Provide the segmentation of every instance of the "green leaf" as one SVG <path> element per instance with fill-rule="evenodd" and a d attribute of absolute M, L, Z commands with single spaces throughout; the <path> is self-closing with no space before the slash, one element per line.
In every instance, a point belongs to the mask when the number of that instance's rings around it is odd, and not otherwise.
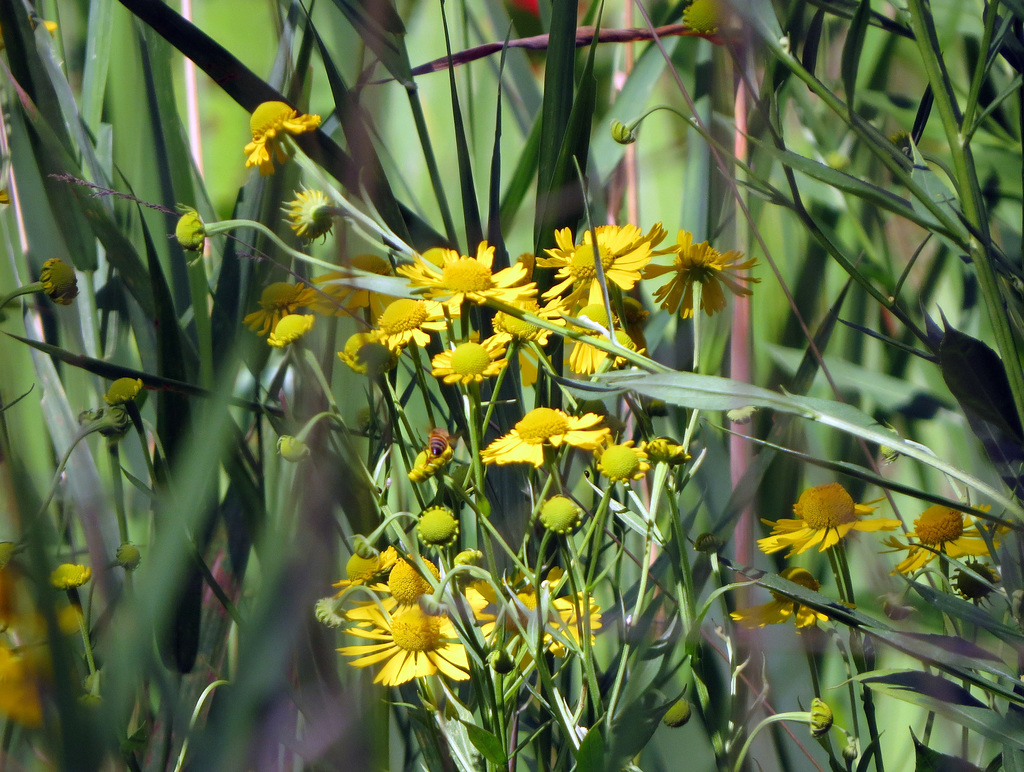
<path fill-rule="evenodd" d="M 504 767 L 508 765 L 508 760 L 500 739 L 492 733 L 472 723 L 463 722 L 470 741 L 477 750 L 491 763 L 499 767 Z"/>
<path fill-rule="evenodd" d="M 919 741 L 911 729 L 911 734 L 915 748 L 915 772 L 981 772 L 980 768 L 960 758 L 940 753 L 931 749 Z"/>
<path fill-rule="evenodd" d="M 604 742 L 599 728 L 595 726 L 590 729 L 582 741 L 576 755 L 576 772 L 605 772 L 606 767 L 605 758 Z"/>
<path fill-rule="evenodd" d="M 860 64 L 867 29 L 871 16 L 871 7 L 870 0 L 861 0 L 859 7 L 852 20 L 842 52 L 841 63 L 841 72 L 848 107 L 852 111 L 854 107 L 857 72 Z"/>
<path fill-rule="evenodd" d="M 1018 628 L 1013 628 L 1003 624 L 986 610 L 963 599 L 945 592 L 940 592 L 929 586 L 918 582 L 909 583 L 929 606 L 972 625 L 987 630 L 995 636 L 1016 648 L 1024 648 L 1024 637 Z"/>
<path fill-rule="evenodd" d="M 814 76 L 825 14 L 824 8 L 819 8 L 816 12 L 809 26 L 805 37 L 801 60 L 803 68 Z"/>

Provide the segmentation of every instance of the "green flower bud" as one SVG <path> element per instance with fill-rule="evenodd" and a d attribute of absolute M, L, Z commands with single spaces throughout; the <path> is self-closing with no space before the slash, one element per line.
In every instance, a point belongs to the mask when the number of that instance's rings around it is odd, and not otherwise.
<path fill-rule="evenodd" d="M 328 627 L 335 628 L 341 627 L 347 620 L 341 609 L 341 605 L 337 599 L 332 597 L 327 597 L 317 601 L 314 608 L 314 615 L 318 622 Z"/>
<path fill-rule="evenodd" d="M 692 713 L 692 709 L 690 703 L 685 699 L 678 699 L 668 710 L 662 718 L 662 723 L 671 728 L 678 728 L 683 726 L 690 720 Z"/>
<path fill-rule="evenodd" d="M 831 709 L 824 701 L 819 698 L 815 697 L 812 701 L 810 713 L 811 718 L 810 731 L 813 737 L 820 738 L 827 734 L 833 724 L 833 713 Z"/>
<path fill-rule="evenodd" d="M 423 511 L 417 527 L 417 532 L 420 539 L 424 544 L 439 547 L 451 545 L 459 535 L 459 523 L 451 510 L 443 506 L 435 506 Z"/>
<path fill-rule="evenodd" d="M 378 552 L 367 540 L 363 535 L 356 535 L 353 539 L 353 549 L 354 553 L 365 560 L 368 560 L 377 556 Z"/>
<path fill-rule="evenodd" d="M 454 559 L 454 565 L 461 566 L 474 566 L 479 564 L 483 557 L 483 554 L 480 550 L 470 549 L 459 552 Z"/>
<path fill-rule="evenodd" d="M 569 534 L 579 526 L 583 509 L 569 498 L 559 495 L 546 500 L 541 508 L 539 519 L 546 529 L 554 533 L 565 535 Z"/>
<path fill-rule="evenodd" d="M 706 532 L 699 535 L 694 542 L 694 547 L 697 551 L 709 554 L 718 552 L 724 545 L 723 539 L 710 532 Z"/>
<path fill-rule="evenodd" d="M 180 246 L 187 251 L 202 252 L 205 245 L 205 225 L 200 215 L 194 208 L 179 204 L 178 211 L 182 213 L 176 226 L 175 235 Z"/>
<path fill-rule="evenodd" d="M 115 555 L 117 565 L 129 571 L 135 570 L 141 562 L 141 552 L 137 546 L 129 542 L 124 542 L 118 548 Z"/>
<path fill-rule="evenodd" d="M 280 455 L 287 461 L 295 463 L 301 461 L 310 456 L 311 451 L 307 445 L 302 440 L 290 435 L 281 435 L 277 443 L 277 449 Z"/>
<path fill-rule="evenodd" d="M 58 258 L 52 258 L 44 263 L 40 275 L 40 282 L 45 292 L 53 302 L 62 305 L 70 305 L 78 293 L 77 278 L 73 267 L 68 265 Z"/>
<path fill-rule="evenodd" d="M 636 131 L 618 120 L 613 120 L 611 124 L 611 133 L 613 140 L 619 144 L 626 145 L 634 143 L 637 138 Z"/>
<path fill-rule="evenodd" d="M 515 663 L 511 656 L 503 649 L 493 651 L 488 655 L 487 660 L 490 667 L 497 673 L 503 675 L 509 673 L 514 668 Z"/>

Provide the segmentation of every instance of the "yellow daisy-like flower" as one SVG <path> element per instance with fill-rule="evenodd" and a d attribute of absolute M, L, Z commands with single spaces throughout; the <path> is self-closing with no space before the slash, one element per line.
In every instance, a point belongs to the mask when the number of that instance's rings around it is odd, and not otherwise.
<path fill-rule="evenodd" d="M 399 351 L 387 348 L 382 342 L 379 331 L 371 332 L 358 332 L 349 337 L 345 344 L 343 351 L 338 352 L 339 359 L 356 372 L 376 377 L 390 371 L 397 364 Z"/>
<path fill-rule="evenodd" d="M 295 191 L 296 198 L 288 203 L 282 208 L 288 217 L 289 225 L 298 237 L 311 241 L 324 237 L 331 232 L 333 225 L 334 208 L 332 202 L 322 191 L 306 189 L 302 191 Z"/>
<path fill-rule="evenodd" d="M 282 348 L 296 341 L 310 331 L 314 325 L 316 317 L 312 315 L 290 314 L 284 316 L 275 326 L 267 340 L 268 345 L 278 348 Z"/>
<path fill-rule="evenodd" d="M 769 603 L 735 611 L 730 613 L 731 618 L 747 628 L 762 627 L 771 624 L 781 624 L 794 617 L 797 629 L 815 625 L 817 621 L 828 621 L 828 616 L 808 607 L 800 605 L 793 600 L 772 591 L 773 600 Z M 796 567 L 789 567 L 780 572 L 781 577 L 815 592 L 819 590 L 820 584 L 807 569 Z"/>
<path fill-rule="evenodd" d="M 493 317 L 494 339 L 506 345 L 514 340 L 520 343 L 535 341 L 541 346 L 547 345 L 551 331 L 499 310 Z M 565 322 L 562 317 L 565 309 L 560 299 L 553 300 L 541 308 L 535 299 L 531 298 L 514 304 L 522 310 L 558 326 L 564 326 Z"/>
<path fill-rule="evenodd" d="M 421 347 L 427 346 L 431 340 L 428 332 L 437 332 L 446 328 L 442 304 L 436 301 L 401 298 L 391 302 L 377 320 L 382 342 L 390 349 L 399 349 L 412 342 Z"/>
<path fill-rule="evenodd" d="M 399 558 L 392 569 L 388 581 L 388 590 L 398 606 L 405 606 L 415 604 L 422 595 L 434 592 L 430 583 L 422 576 L 414 565 L 403 559 Z M 440 573 L 436 565 L 425 558 L 423 562 L 436 581 L 440 579 Z"/>
<path fill-rule="evenodd" d="M 675 465 L 681 464 L 690 459 L 690 455 L 682 445 L 667 437 L 658 437 L 651 441 L 642 443 L 642 447 L 651 461 Z"/>
<path fill-rule="evenodd" d="M 394 615 L 386 614 L 374 605 L 365 607 L 366 618 L 370 623 L 369 629 L 354 627 L 347 631 L 353 636 L 379 642 L 371 644 L 341 647 L 337 650 L 344 656 L 358 657 L 349 663 L 356 667 L 365 667 L 387 660 L 373 681 L 388 686 L 396 686 L 416 678 L 423 678 L 439 672 L 453 680 L 460 681 L 469 679 L 469 663 L 464 646 L 458 640 L 455 628 L 446 616 L 428 616 L 416 605 L 401 609 Z"/>
<path fill-rule="evenodd" d="M 477 621 L 481 623 L 481 633 L 488 642 L 493 644 L 501 631 L 514 641 L 506 648 L 514 652 L 522 644 L 521 633 L 537 615 L 538 595 L 537 588 L 524 582 L 521 576 L 513 584 L 515 592 L 499 599 L 492 586 L 486 582 L 476 582 L 466 588 L 465 595 Z M 555 635 L 574 643 L 578 650 L 583 639 L 583 612 L 586 611 L 591 644 L 596 640 L 595 633 L 602 628 L 601 608 L 592 597 L 580 593 L 575 596 L 551 598 L 548 616 L 543 621 L 545 628 L 543 643 L 554 656 L 564 657 L 567 652 L 566 647 Z M 545 581 L 553 586 L 559 582 L 563 572 L 558 568 L 550 570 Z"/>
<path fill-rule="evenodd" d="M 598 450 L 595 454 L 599 472 L 613 482 L 626 482 L 643 478 L 650 468 L 646 452 L 642 449 L 633 447 L 633 440 L 622 444 L 613 444 Z"/>
<path fill-rule="evenodd" d="M 644 272 L 644 279 L 655 278 L 667 274 L 673 274 L 669 281 L 654 291 L 654 297 L 661 307 L 673 313 L 678 309 L 682 318 L 690 318 L 693 314 L 693 284 L 701 284 L 701 309 L 709 316 L 724 309 L 726 302 L 723 285 L 735 295 L 751 295 L 752 291 L 742 283 L 758 283 L 760 279 L 738 275 L 737 272 L 751 268 L 758 262 L 755 257 L 741 263 L 742 253 L 733 250 L 722 255 L 705 241 L 694 246 L 692 234 L 682 229 L 678 235 L 677 244 L 667 252 L 676 253 L 671 266 L 649 265 Z"/>
<path fill-rule="evenodd" d="M 510 433 L 492 442 L 481 454 L 484 463 L 490 464 L 529 463 L 538 468 L 544 464 L 544 447 L 560 447 L 563 443 L 586 450 L 594 450 L 611 434 L 607 427 L 596 428 L 603 418 L 595 413 L 588 413 L 578 417 L 572 417 L 557 409 L 542 407 L 533 409 L 518 422 Z"/>
<path fill-rule="evenodd" d="M 507 360 L 503 358 L 505 347 L 493 337 L 481 343 L 469 341 L 458 344 L 454 349 L 446 350 L 433 357 L 431 374 L 448 384 L 459 383 L 466 385 L 498 375 L 507 364 Z"/>
<path fill-rule="evenodd" d="M 616 226 L 612 225 L 597 226 L 593 231 L 587 230 L 579 244 L 574 243 L 572 232 L 568 227 L 557 231 L 555 237 L 557 248 L 546 250 L 547 258 L 537 258 L 538 266 L 558 269 L 555 276 L 556 284 L 543 294 L 545 300 L 569 291 L 564 303 L 570 308 L 603 302 L 598 278 L 592 237 L 596 233 L 597 249 L 608 286 L 615 285 L 624 290 L 631 290 L 641 277 L 641 271 L 651 259 L 654 247 L 664 238 L 665 232 L 659 222 L 646 235 L 635 225 Z"/>
<path fill-rule="evenodd" d="M 866 531 L 893 530 L 901 526 L 900 520 L 879 518 L 864 521 L 860 516 L 871 514 L 877 507 L 855 503 L 849 493 L 838 483 L 831 483 L 806 489 L 792 508 L 798 519 L 781 519 L 775 522 L 762 519 L 763 523 L 774 526 L 771 535 L 758 541 L 759 548 L 766 553 L 772 553 L 790 547 L 787 557 L 805 552 L 812 547 L 820 544 L 819 551 L 823 551 L 835 545 L 852 530 Z"/>
<path fill-rule="evenodd" d="M 371 308 L 371 319 L 377 320 L 391 298 L 385 295 L 365 289 L 357 289 L 345 283 L 352 278 L 352 273 L 342 270 L 330 272 L 314 280 L 322 292 L 329 297 L 319 298 L 312 308 L 316 313 L 341 315 L 365 308 Z M 394 276 L 394 271 L 391 264 L 387 259 L 374 254 L 360 254 L 351 258 L 349 265 L 353 268 L 380 276 Z"/>
<path fill-rule="evenodd" d="M 285 315 L 294 313 L 300 308 L 310 306 L 317 300 L 317 294 L 315 290 L 305 285 L 295 285 L 285 282 L 273 282 L 262 291 L 259 303 L 260 309 L 244 317 L 243 323 L 261 336 L 266 336 Z"/>
<path fill-rule="evenodd" d="M 85 584 L 90 580 L 92 572 L 88 566 L 77 564 L 65 563 L 60 565 L 51 573 L 50 580 L 52 586 L 56 588 L 65 590 L 77 588 Z"/>
<path fill-rule="evenodd" d="M 898 564 L 892 573 L 909 574 L 922 568 L 942 553 L 951 558 L 988 555 L 990 550 L 973 519 L 958 510 L 940 505 L 934 505 L 925 510 L 914 522 L 914 530 L 907 535 L 917 540 L 902 542 L 894 537 L 887 538 L 884 543 L 895 551 L 907 550 L 907 557 Z M 992 535 L 992 548 L 999 547 L 999 528 Z M 978 508 L 987 511 L 991 508 L 984 506 Z"/>
<path fill-rule="evenodd" d="M 257 166 L 262 176 L 274 173 L 272 154 L 276 156 L 278 163 L 283 163 L 288 160 L 289 155 L 282 143 L 282 138 L 288 135 L 296 135 L 315 130 L 321 123 L 321 116 L 301 114 L 296 110 L 283 102 L 273 101 L 263 103 L 256 108 L 252 114 L 250 122 L 253 140 L 245 146 L 244 151 L 247 155 L 246 168 Z"/>
<path fill-rule="evenodd" d="M 383 579 L 391 570 L 399 559 L 395 548 L 390 546 L 383 551 L 365 558 L 354 552 L 346 563 L 346 578 L 331 585 L 341 590 L 333 597 L 338 598 L 348 587 L 355 585 L 371 585 Z"/>
<path fill-rule="evenodd" d="M 526 276 L 526 268 L 520 263 L 497 272 L 492 272 L 494 248 L 485 241 L 480 243 L 475 257 L 464 256 L 451 249 L 432 250 L 432 260 L 418 256 L 413 264 L 398 267 L 398 273 L 409 278 L 413 287 L 427 287 L 426 298 L 445 301 L 450 308 L 457 309 L 465 299 L 480 304 L 491 298 L 514 304 L 536 294 L 535 283 L 520 284 Z M 440 266 L 434 263 L 439 256 L 441 261 Z"/>
<path fill-rule="evenodd" d="M 576 340 L 570 353 L 569 360 L 570 369 L 577 374 L 589 375 L 597 372 L 608 357 L 608 353 L 582 340 Z M 579 313 L 579 317 L 586 317 L 605 328 L 609 328 L 608 318 L 602 303 L 596 303 L 585 306 Z M 615 329 L 613 333 L 616 341 L 619 345 L 631 351 L 638 351 L 635 341 L 625 330 Z M 619 367 L 625 364 L 627 360 L 622 357 L 615 357 L 612 366 Z M 598 337 L 599 333 L 587 333 L 593 337 Z"/>
<path fill-rule="evenodd" d="M 77 278 L 73 268 L 58 258 L 52 258 L 44 262 L 40 275 L 40 280 L 44 291 L 50 298 L 54 302 L 61 305 L 70 305 L 78 293 Z"/>
<path fill-rule="evenodd" d="M 110 405 L 118 405 L 127 403 L 133 401 L 141 391 L 143 387 L 142 379 L 125 377 L 117 379 L 113 382 L 104 396 L 105 402 Z"/>

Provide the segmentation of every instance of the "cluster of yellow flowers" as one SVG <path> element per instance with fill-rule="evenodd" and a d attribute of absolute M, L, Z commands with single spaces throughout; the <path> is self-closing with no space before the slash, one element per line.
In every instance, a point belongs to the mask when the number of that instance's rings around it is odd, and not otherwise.
<path fill-rule="evenodd" d="M 768 554 L 789 548 L 788 557 L 801 554 L 816 546 L 821 553 L 837 546 L 853 531 L 871 532 L 896 530 L 902 526 L 900 520 L 887 518 L 863 518 L 875 511 L 874 502 L 856 504 L 847 490 L 837 482 L 805 489 L 793 508 L 796 519 L 762 520 L 773 528 L 770 535 L 758 541 L 759 549 Z M 956 509 L 934 504 L 915 519 L 914 528 L 903 540 L 890 536 L 883 543 L 894 551 L 905 551 L 907 556 L 894 567 L 892 574 L 909 574 L 920 570 L 939 557 L 954 559 L 986 556 L 999 545 L 1000 535 L 1007 530 L 999 526 L 982 531 L 971 517 Z M 773 592 L 773 602 L 733 612 L 731 617 L 745 626 L 762 626 L 784 622 L 793 616 L 799 629 L 827 619 L 826 615 Z M 791 566 L 780 572 L 782 577 L 815 592 L 821 587 L 818 581 L 807 569 Z M 973 561 L 968 568 L 977 575 L 995 577 L 981 562 Z M 963 588 L 981 583 L 958 582 L 954 583 L 964 595 Z"/>

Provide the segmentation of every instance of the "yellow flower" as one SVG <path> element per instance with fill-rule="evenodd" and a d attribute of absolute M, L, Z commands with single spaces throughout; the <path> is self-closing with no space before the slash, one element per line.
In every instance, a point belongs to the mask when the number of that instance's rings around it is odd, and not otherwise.
<path fill-rule="evenodd" d="M 496 376 L 508 362 L 503 357 L 506 348 L 492 337 L 481 343 L 470 341 L 458 344 L 454 349 L 445 350 L 433 357 L 431 374 L 448 384 L 459 383 L 466 385 Z"/>
<path fill-rule="evenodd" d="M 570 369 L 577 374 L 589 375 L 597 372 L 608 357 L 608 353 L 582 340 L 576 340 L 570 353 L 569 360 Z M 605 328 L 610 328 L 607 315 L 602 303 L 596 303 L 585 306 L 578 314 L 580 318 L 585 317 Z M 637 346 L 633 339 L 626 331 L 614 328 L 613 332 L 617 344 L 631 351 L 638 351 Z M 611 366 L 618 367 L 626 363 L 625 357 L 616 357 Z M 581 327 L 591 337 L 603 337 L 600 333 L 588 331 Z"/>
<path fill-rule="evenodd" d="M 721 22 L 722 14 L 719 4 L 720 0 L 694 0 L 683 12 L 682 22 L 687 29 L 699 34 L 712 35 L 716 33 Z"/>
<path fill-rule="evenodd" d="M 40 281 L 45 292 L 53 302 L 62 305 L 70 305 L 78 293 L 77 279 L 74 269 L 58 258 L 52 258 L 44 262 L 40 275 Z"/>
<path fill-rule="evenodd" d="M 587 450 L 595 450 L 611 433 L 606 427 L 595 428 L 602 420 L 601 416 L 590 412 L 579 417 L 572 417 L 556 409 L 542 407 L 533 409 L 518 422 L 510 433 L 492 442 L 481 454 L 483 461 L 489 464 L 530 463 L 537 467 L 544 465 L 544 447 L 560 447 L 563 443 Z"/>
<path fill-rule="evenodd" d="M 356 372 L 376 377 L 391 370 L 397 363 L 399 351 L 387 348 L 382 342 L 379 331 L 371 332 L 358 332 L 349 337 L 345 344 L 343 351 L 338 352 L 339 359 Z"/>
<path fill-rule="evenodd" d="M 446 328 L 442 307 L 440 302 L 402 298 L 393 301 L 386 307 L 377 321 L 384 345 L 391 349 L 397 349 L 408 345 L 410 341 L 421 347 L 427 346 L 431 340 L 427 331 L 440 331 Z"/>
<path fill-rule="evenodd" d="M 798 520 L 781 519 L 776 522 L 761 519 L 765 524 L 774 526 L 771 535 L 758 541 L 759 548 L 766 553 L 772 553 L 790 547 L 787 557 L 804 552 L 820 543 L 819 552 L 835 545 L 852 530 L 866 531 L 893 530 L 901 525 L 899 520 L 879 518 L 863 521 L 860 516 L 872 513 L 877 507 L 854 503 L 849 493 L 838 482 L 813 487 L 805 490 L 793 508 Z"/>
<path fill-rule="evenodd" d="M 316 291 L 305 285 L 295 285 L 285 282 L 276 282 L 267 286 L 262 292 L 259 304 L 261 309 L 244 317 L 243 323 L 262 336 L 266 336 L 285 315 L 295 313 L 299 308 L 312 305 L 317 297 Z"/>
<path fill-rule="evenodd" d="M 499 310 L 493 318 L 494 339 L 506 345 L 514 340 L 520 343 L 535 341 L 541 346 L 547 345 L 551 331 Z M 565 309 L 560 300 L 556 299 L 548 303 L 541 309 L 536 299 L 531 298 L 514 304 L 517 308 L 558 326 L 564 326 L 565 322 L 562 316 Z"/>
<path fill-rule="evenodd" d="M 675 465 L 681 464 L 690 459 L 690 454 L 687 453 L 685 448 L 670 438 L 664 437 L 658 437 L 653 440 L 644 442 L 641 446 L 645 451 L 651 461 Z"/>
<path fill-rule="evenodd" d="M 143 383 L 140 379 L 136 379 L 124 377 L 115 380 L 111 385 L 104 397 L 105 402 L 110 405 L 118 405 L 127 403 L 133 401 L 141 391 L 143 387 Z"/>
<path fill-rule="evenodd" d="M 371 644 L 341 647 L 337 650 L 344 656 L 358 657 L 349 663 L 356 667 L 365 667 L 387 660 L 373 681 L 388 686 L 396 686 L 416 678 L 423 678 L 439 672 L 455 681 L 467 680 L 469 664 L 464 646 L 458 640 L 455 628 L 446 616 L 428 616 L 416 605 L 405 607 L 392 616 L 374 605 L 365 607 L 366 618 L 370 623 L 369 629 L 354 627 L 347 631 L 353 636 L 379 642 Z"/>
<path fill-rule="evenodd" d="M 414 565 L 403 559 L 399 558 L 392 569 L 388 581 L 388 590 L 398 606 L 405 606 L 415 604 L 421 595 L 433 593 L 433 586 L 422 576 Z M 430 561 L 424 559 L 423 562 L 436 581 L 440 579 L 440 574 L 436 565 Z"/>
<path fill-rule="evenodd" d="M 509 648 L 514 652 L 522 642 L 521 634 L 537 615 L 538 595 L 537 588 L 525 582 L 521 576 L 513 582 L 514 592 L 500 598 L 488 582 L 476 582 L 466 588 L 465 595 L 477 621 L 481 623 L 481 633 L 490 644 L 496 643 L 500 629 L 509 637 L 515 639 Z M 591 645 L 595 640 L 594 633 L 602 628 L 601 608 L 591 597 L 579 592 L 576 596 L 551 598 L 549 611 L 542 623 L 545 629 L 543 642 L 550 652 L 562 658 L 568 652 L 562 640 L 567 640 L 580 647 L 584 628 L 582 612 L 586 610 Z M 551 569 L 545 580 L 549 586 L 556 586 L 563 575 L 561 569 Z"/>
<path fill-rule="evenodd" d="M 38 727 L 42 725 L 42 706 L 39 691 L 40 675 L 33 663 L 22 654 L 13 651 L 5 645 L 0 645 L 0 712 L 11 720 L 28 727 Z"/>
<path fill-rule="evenodd" d="M 449 546 L 454 543 L 459 533 L 459 522 L 452 510 L 444 506 L 432 506 L 421 513 L 417 527 L 417 535 L 424 544 L 437 547 Z"/>
<path fill-rule="evenodd" d="M 333 207 L 329 198 L 322 191 L 306 189 L 302 191 L 295 191 L 296 199 L 289 202 L 283 208 L 289 219 L 289 225 L 298 237 L 311 241 L 325 236 L 331 232 L 333 225 Z"/>
<path fill-rule="evenodd" d="M 654 291 L 654 298 L 663 308 L 673 313 L 678 309 L 682 318 L 690 318 L 693 314 L 693 284 L 701 284 L 701 308 L 709 316 L 726 308 L 726 301 L 722 284 L 736 295 L 752 295 L 752 290 L 740 283 L 759 283 L 759 279 L 737 275 L 737 271 L 749 269 L 756 264 L 756 257 L 741 263 L 742 252 L 732 251 L 722 254 L 705 242 L 694 246 L 692 234 L 682 229 L 678 235 L 677 244 L 666 252 L 675 253 L 672 266 L 654 265 L 648 266 L 644 273 L 644 279 L 656 278 L 668 273 L 673 274 L 669 281 Z"/>
<path fill-rule="evenodd" d="M 748 628 L 784 623 L 791 617 L 795 618 L 797 628 L 804 628 L 814 625 L 818 621 L 827 621 L 828 616 L 808 607 L 800 605 L 792 600 L 772 591 L 773 600 L 765 604 L 731 612 L 731 618 Z M 783 570 L 780 574 L 782 578 L 816 592 L 820 589 L 820 584 L 806 569 L 795 567 L 791 567 Z"/>
<path fill-rule="evenodd" d="M 345 589 L 354 585 L 369 585 L 384 577 L 394 566 L 398 560 L 398 554 L 394 547 L 389 547 L 383 551 L 365 558 L 354 552 L 346 564 L 346 578 L 332 585 L 341 590 L 333 597 L 339 597 Z"/>
<path fill-rule="evenodd" d="M 326 273 L 313 281 L 327 297 L 320 297 L 311 309 L 318 313 L 340 315 L 364 308 L 370 308 L 372 320 L 376 321 L 390 300 L 388 296 L 375 292 L 346 285 L 346 280 L 353 278 L 353 273 L 343 270 Z M 389 260 L 374 254 L 360 254 L 351 258 L 349 265 L 353 268 L 380 276 L 394 276 L 394 271 Z"/>
<path fill-rule="evenodd" d="M 575 245 L 571 229 L 565 228 L 555 232 L 557 248 L 546 250 L 549 258 L 538 258 L 537 265 L 542 267 L 557 268 L 555 279 L 558 283 L 542 295 L 545 299 L 555 297 L 569 290 L 565 303 L 570 308 L 602 302 L 602 294 L 596 268 L 591 229 L 585 232 L 581 243 Z M 606 225 L 596 227 L 597 249 L 608 286 L 616 285 L 624 290 L 631 290 L 641 277 L 641 271 L 651 259 L 653 247 L 664 238 L 665 233 L 659 222 L 646 235 L 635 225 L 616 226 Z"/>
<path fill-rule="evenodd" d="M 485 241 L 480 243 L 475 257 L 461 255 L 454 250 L 444 249 L 434 251 L 433 258 L 440 256 L 441 262 L 439 266 L 419 255 L 413 264 L 398 267 L 398 273 L 409 278 L 413 287 L 427 287 L 426 298 L 445 301 L 449 307 L 456 311 L 465 299 L 478 304 L 484 303 L 489 298 L 495 298 L 507 303 L 516 303 L 536 294 L 535 283 L 519 284 L 526 277 L 526 267 L 520 263 L 493 274 L 494 248 Z"/>
<path fill-rule="evenodd" d="M 56 588 L 65 590 L 80 587 L 89 581 L 91 577 L 91 569 L 87 566 L 77 564 L 65 563 L 60 565 L 51 573 L 50 580 L 52 586 Z"/>
<path fill-rule="evenodd" d="M 55 34 L 59 27 L 56 22 L 43 20 L 42 22 L 46 30 L 51 36 Z M 0 52 L 4 49 L 5 45 L 1 36 L 0 39 Z M 30 17 L 30 21 L 34 29 L 36 25 L 35 20 Z"/>
<path fill-rule="evenodd" d="M 622 444 L 613 444 L 596 451 L 598 470 L 612 482 L 625 482 L 641 479 L 650 468 L 644 449 L 634 448 L 632 440 Z"/>
<path fill-rule="evenodd" d="M 245 167 L 259 166 L 260 175 L 268 175 L 274 172 L 272 153 L 276 155 L 278 163 L 283 163 L 290 157 L 282 144 L 282 138 L 290 134 L 296 135 L 315 130 L 321 123 L 321 116 L 302 114 L 283 102 L 273 101 L 263 103 L 256 108 L 252 114 L 250 122 L 253 139 L 243 150 L 248 156 Z"/>
<path fill-rule="evenodd" d="M 990 552 L 975 523 L 961 511 L 940 505 L 934 505 L 925 510 L 915 521 L 914 530 L 907 535 L 917 540 L 902 542 L 891 536 L 884 543 L 895 551 L 907 550 L 907 557 L 896 566 L 892 573 L 908 574 L 924 567 L 941 553 L 953 558 L 986 555 Z M 999 529 L 992 534 L 992 548 L 999 547 Z M 978 507 L 988 512 L 989 506 Z"/>
<path fill-rule="evenodd" d="M 267 340 L 268 345 L 278 348 L 282 348 L 296 341 L 310 331 L 314 324 L 316 317 L 312 315 L 289 314 L 284 316 L 275 326 Z"/>

